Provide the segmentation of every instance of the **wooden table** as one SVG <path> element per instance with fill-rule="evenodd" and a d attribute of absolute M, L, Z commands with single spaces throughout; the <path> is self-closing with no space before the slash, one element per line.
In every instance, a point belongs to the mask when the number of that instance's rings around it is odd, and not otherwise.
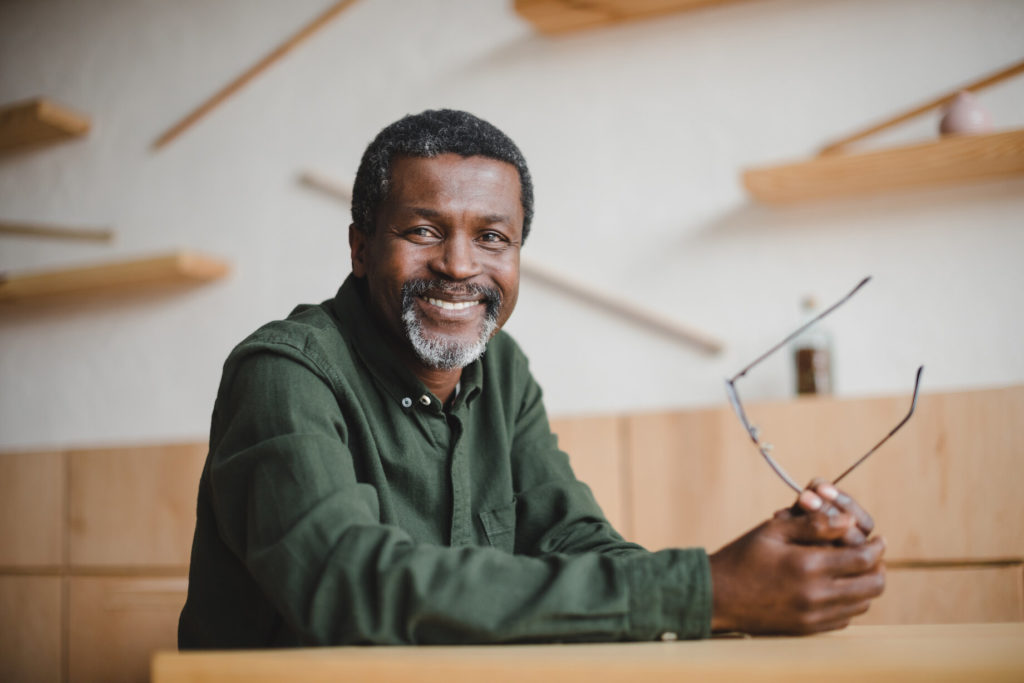
<path fill-rule="evenodd" d="M 362 647 L 194 653 L 158 653 L 153 660 L 153 683 L 171 683 L 209 681 L 353 681 L 437 683 L 540 683 L 544 681 L 595 683 L 607 681 L 777 681 L 796 682 L 883 681 L 1024 681 L 1024 623 L 897 626 L 854 626 L 839 632 L 804 638 L 761 638 L 723 637 L 704 641 L 606 644 L 413 647 Z"/>

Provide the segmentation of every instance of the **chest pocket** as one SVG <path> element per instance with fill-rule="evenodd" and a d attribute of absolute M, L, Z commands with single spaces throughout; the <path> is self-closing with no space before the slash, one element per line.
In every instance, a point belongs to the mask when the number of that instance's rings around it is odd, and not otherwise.
<path fill-rule="evenodd" d="M 516 503 L 513 501 L 507 505 L 488 511 L 480 513 L 479 517 L 490 545 L 495 548 L 512 554 L 514 549 L 516 518 Z"/>

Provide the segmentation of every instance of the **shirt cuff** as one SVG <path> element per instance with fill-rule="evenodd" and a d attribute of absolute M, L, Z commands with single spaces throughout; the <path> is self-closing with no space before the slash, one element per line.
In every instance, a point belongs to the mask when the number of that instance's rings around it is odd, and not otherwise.
<path fill-rule="evenodd" d="M 708 638 L 711 633 L 712 589 L 709 559 L 703 548 L 665 550 L 630 557 L 627 572 L 630 588 L 630 639 L 641 640 L 666 640 Z"/>

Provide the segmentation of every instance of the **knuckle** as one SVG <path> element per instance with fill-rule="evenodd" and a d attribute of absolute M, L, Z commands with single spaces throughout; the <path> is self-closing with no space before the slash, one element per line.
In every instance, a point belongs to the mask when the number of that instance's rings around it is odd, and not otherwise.
<path fill-rule="evenodd" d="M 877 565 L 879 558 L 876 550 L 870 546 L 864 545 L 858 547 L 855 552 L 855 562 L 858 569 L 863 572 L 868 570 Z"/>

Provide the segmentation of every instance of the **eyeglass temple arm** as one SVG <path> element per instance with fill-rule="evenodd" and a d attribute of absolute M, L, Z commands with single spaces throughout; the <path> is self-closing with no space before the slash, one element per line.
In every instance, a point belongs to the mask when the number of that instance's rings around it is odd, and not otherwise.
<path fill-rule="evenodd" d="M 833 480 L 833 484 L 837 484 L 861 464 L 907 423 L 915 411 L 918 395 L 920 380 L 924 367 L 922 364 L 917 370 L 912 401 L 909 411 L 905 417 L 882 439 L 876 445 L 841 474 Z"/>
<path fill-rule="evenodd" d="M 859 283 L 844 297 L 806 323 L 752 362 L 733 377 L 731 381 L 734 381 L 742 377 L 756 365 L 792 340 L 805 330 L 830 313 L 848 300 L 861 288 L 871 280 L 871 276 L 867 276 Z"/>

